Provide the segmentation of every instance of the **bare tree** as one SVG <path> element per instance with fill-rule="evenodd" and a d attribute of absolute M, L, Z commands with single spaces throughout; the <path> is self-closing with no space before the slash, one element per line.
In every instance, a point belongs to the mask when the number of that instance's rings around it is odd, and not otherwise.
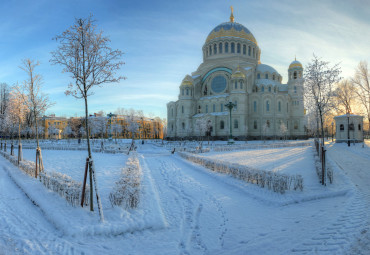
<path fill-rule="evenodd" d="M 338 83 L 336 88 L 334 91 L 334 105 L 337 111 L 343 114 L 344 113 L 351 113 L 353 109 L 352 109 L 356 96 L 356 88 L 352 83 L 350 80 L 344 79 Z"/>
<path fill-rule="evenodd" d="M 356 94 L 357 92 L 357 97 L 360 103 L 363 107 L 370 127 L 370 73 L 368 67 L 368 63 L 365 61 L 361 61 L 355 71 L 355 75 L 352 81 L 355 87 L 357 87 Z"/>
<path fill-rule="evenodd" d="M 29 59 L 24 59 L 20 68 L 26 72 L 28 77 L 21 85 L 18 84 L 14 86 L 15 90 L 21 98 L 23 102 L 27 107 L 32 114 L 33 120 L 35 127 L 36 139 L 37 143 L 36 152 L 36 165 L 35 178 L 37 178 L 38 172 L 43 170 L 43 166 L 40 146 L 39 145 L 39 134 L 37 118 L 43 114 L 53 103 L 50 102 L 49 97 L 45 94 L 41 92 L 42 84 L 42 75 L 35 73 L 35 67 L 39 66 L 39 62 Z"/>
<path fill-rule="evenodd" d="M 334 88 L 334 84 L 338 83 L 341 78 L 340 75 L 341 71 L 338 64 L 334 65 L 333 67 L 329 67 L 329 62 L 323 61 L 314 55 L 312 61 L 305 69 L 304 77 L 304 81 L 305 101 L 310 108 L 317 112 L 318 121 L 321 129 L 322 144 L 324 145 L 324 124 L 325 116 L 333 107 L 332 100 Z"/>
<path fill-rule="evenodd" d="M 22 153 L 21 134 L 21 126 L 25 119 L 26 113 L 27 113 L 27 109 L 26 105 L 22 102 L 22 98 L 26 98 L 26 96 L 22 95 L 20 95 L 18 91 L 13 91 L 10 95 L 9 106 L 7 109 L 7 111 L 11 117 L 11 121 L 15 124 L 18 124 L 18 165 L 21 160 L 22 162 Z"/>
<path fill-rule="evenodd" d="M 120 76 L 116 76 L 116 73 L 124 63 L 120 60 L 123 54 L 120 50 L 112 50 L 109 45 L 110 39 L 104 36 L 102 31 L 97 31 L 92 15 L 85 19 L 76 19 L 74 25 L 61 34 L 54 38 L 60 43 L 56 51 L 52 51 L 51 63 L 63 66 L 63 72 L 68 72 L 75 83 L 70 83 L 65 95 L 71 95 L 80 99 L 84 99 L 85 105 L 85 117 L 86 121 L 85 126 L 86 131 L 89 132 L 88 121 L 88 96 L 92 95 L 90 89 L 96 86 L 101 86 L 106 83 L 116 83 L 125 77 Z M 93 178 L 94 178 L 96 193 L 98 204 L 100 217 L 103 222 L 104 218 L 99 197 L 97 190 L 97 184 L 94 171 L 89 138 L 89 134 L 87 134 L 88 156 L 89 160 L 90 186 L 90 210 L 93 211 Z"/>
<path fill-rule="evenodd" d="M 9 98 L 9 95 L 10 91 L 9 86 L 5 83 L 0 83 L 0 113 L 1 115 L 5 114 L 5 112 Z"/>

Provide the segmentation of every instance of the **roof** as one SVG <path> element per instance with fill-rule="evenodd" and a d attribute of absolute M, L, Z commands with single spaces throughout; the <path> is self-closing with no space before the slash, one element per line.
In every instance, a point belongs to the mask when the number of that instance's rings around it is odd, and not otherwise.
<path fill-rule="evenodd" d="M 279 74 L 274 68 L 268 65 L 264 64 L 259 64 L 256 69 L 256 71 L 262 72 L 262 73 L 266 72 Z"/>
<path fill-rule="evenodd" d="M 226 23 L 222 23 L 214 28 L 209 34 L 206 40 L 206 43 L 216 38 L 229 37 L 235 37 L 249 40 L 257 44 L 257 42 L 255 38 L 251 32 L 244 26 L 241 24 L 234 22 L 224 22 Z"/>
<path fill-rule="evenodd" d="M 303 68 L 301 63 L 299 61 L 295 60 L 289 65 L 289 69 L 292 68 L 296 67 Z"/>
<path fill-rule="evenodd" d="M 364 118 L 364 117 L 360 115 L 350 114 L 349 117 L 359 117 Z M 348 117 L 347 114 L 345 114 L 343 115 L 335 116 L 334 118 Z"/>

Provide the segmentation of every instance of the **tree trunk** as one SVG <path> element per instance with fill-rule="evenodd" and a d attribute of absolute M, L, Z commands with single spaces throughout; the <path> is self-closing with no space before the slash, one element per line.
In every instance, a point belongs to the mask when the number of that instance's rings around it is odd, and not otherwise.
<path fill-rule="evenodd" d="M 88 153 L 88 157 L 91 162 L 92 157 L 90 143 L 89 136 L 88 117 L 88 110 L 87 95 L 86 97 L 87 92 L 85 89 L 85 94 L 84 98 L 85 104 L 85 127 L 87 139 Z M 90 211 L 94 211 L 93 204 L 93 181 L 91 165 L 89 165 L 89 172 L 90 190 Z"/>

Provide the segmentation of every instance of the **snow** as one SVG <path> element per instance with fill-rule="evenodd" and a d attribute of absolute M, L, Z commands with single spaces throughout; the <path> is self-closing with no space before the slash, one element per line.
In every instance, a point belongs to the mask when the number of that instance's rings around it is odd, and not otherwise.
<path fill-rule="evenodd" d="M 303 192 L 290 191 L 283 195 L 269 191 L 222 174 L 215 173 L 201 166 L 187 161 L 166 149 L 148 143 L 139 146 L 138 154 L 143 174 L 142 187 L 142 202 L 138 209 L 126 211 L 120 208 L 109 208 L 105 194 L 112 189 L 115 180 L 127 160 L 128 155 L 93 153 L 106 221 L 100 224 L 97 210 L 89 213 L 88 208 L 72 207 L 56 194 L 47 190 L 39 181 L 24 174 L 0 156 L 0 249 L 6 254 L 194 254 L 367 254 L 369 247 L 369 212 L 370 193 L 368 182 L 370 175 L 368 168 L 370 157 L 370 147 L 358 145 L 348 148 L 343 144 L 329 144 L 328 149 L 329 164 L 334 168 L 334 183 L 325 187 L 319 184 L 314 165 L 313 149 L 309 146 L 301 147 L 250 149 L 227 152 L 211 152 L 198 155 L 288 174 L 300 173 L 305 179 Z M 63 171 L 74 179 L 81 180 L 86 151 L 50 151 L 42 149 L 46 171 Z M 35 153 L 28 149 L 24 157 L 33 159 Z M 216 146 L 226 146 L 224 142 L 215 142 Z M 255 145 L 261 142 L 248 142 Z"/>
<path fill-rule="evenodd" d="M 275 73 L 278 74 L 278 72 L 272 67 L 268 65 L 264 64 L 258 64 L 257 67 L 256 71 L 258 71 L 262 73 L 267 72 L 271 73 L 271 74 Z"/>
<path fill-rule="evenodd" d="M 216 99 L 214 98 L 224 98 L 229 96 L 229 94 L 222 94 L 220 95 L 206 96 L 200 98 L 199 100 Z"/>

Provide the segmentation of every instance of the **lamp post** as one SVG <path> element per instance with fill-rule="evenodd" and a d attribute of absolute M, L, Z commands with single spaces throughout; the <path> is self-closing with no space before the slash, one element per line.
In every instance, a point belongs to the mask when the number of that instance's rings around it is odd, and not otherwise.
<path fill-rule="evenodd" d="M 349 126 L 349 120 L 350 114 L 348 111 L 346 115 L 347 117 L 348 122 L 347 125 L 347 129 L 348 139 L 347 142 L 349 148 L 350 146 L 350 141 Z"/>
<path fill-rule="evenodd" d="M 331 124 L 332 128 L 332 143 L 333 141 L 333 134 L 334 136 L 333 129 L 334 123 L 333 120 Z"/>
<path fill-rule="evenodd" d="M 109 140 L 112 140 L 112 117 L 116 115 L 111 113 L 110 113 L 107 115 L 109 118 Z"/>
<path fill-rule="evenodd" d="M 236 105 L 230 101 L 229 103 L 225 105 L 229 110 L 230 114 L 230 132 L 229 139 L 228 143 L 230 144 L 234 143 L 232 136 L 232 111 L 233 107 L 237 106 Z"/>

